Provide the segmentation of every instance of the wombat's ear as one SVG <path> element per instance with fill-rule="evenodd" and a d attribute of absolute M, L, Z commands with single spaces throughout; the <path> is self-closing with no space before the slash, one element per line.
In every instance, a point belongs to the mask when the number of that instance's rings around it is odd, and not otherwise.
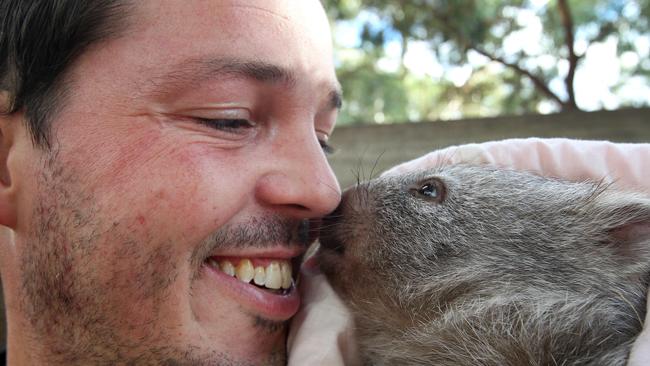
<path fill-rule="evenodd" d="M 630 194 L 618 193 L 611 194 L 602 202 L 600 215 L 603 220 L 602 223 L 613 242 L 619 245 L 622 252 L 632 255 L 639 254 L 639 250 L 650 257 L 650 198 Z"/>

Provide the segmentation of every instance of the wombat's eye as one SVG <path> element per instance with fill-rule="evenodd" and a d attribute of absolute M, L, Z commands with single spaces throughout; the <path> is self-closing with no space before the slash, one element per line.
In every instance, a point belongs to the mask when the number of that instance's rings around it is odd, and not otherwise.
<path fill-rule="evenodd" d="M 429 198 L 437 198 L 439 194 L 437 187 L 433 184 L 427 183 L 423 185 L 423 186 L 419 188 L 418 192 L 419 194 Z"/>
<path fill-rule="evenodd" d="M 432 178 L 420 182 L 416 185 L 413 186 L 410 190 L 411 194 L 416 197 L 425 199 L 431 201 L 442 202 L 445 193 L 444 184 L 438 179 Z"/>

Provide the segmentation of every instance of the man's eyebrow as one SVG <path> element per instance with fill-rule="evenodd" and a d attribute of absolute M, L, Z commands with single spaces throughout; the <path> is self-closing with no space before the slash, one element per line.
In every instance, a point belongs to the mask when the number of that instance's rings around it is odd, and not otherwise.
<path fill-rule="evenodd" d="M 241 76 L 253 79 L 261 82 L 272 83 L 283 83 L 291 85 L 295 83 L 296 79 L 294 73 L 286 69 L 279 66 L 259 61 L 244 61 L 234 60 L 224 63 L 219 60 L 212 60 L 212 62 L 208 62 L 207 67 L 209 72 L 225 74 L 229 74 L 235 76 Z"/>
<path fill-rule="evenodd" d="M 171 91 L 178 88 L 187 87 L 187 85 L 197 84 L 207 79 L 224 78 L 247 78 L 266 83 L 284 83 L 292 86 L 296 80 L 294 73 L 287 69 L 279 66 L 256 60 L 244 60 L 228 58 L 207 58 L 205 59 L 192 59 L 184 61 L 174 65 L 167 71 L 161 74 L 156 75 L 150 78 L 147 86 L 150 91 L 156 94 L 166 94 Z"/>
<path fill-rule="evenodd" d="M 152 94 L 165 95 L 177 89 L 185 88 L 189 85 L 197 84 L 205 80 L 219 78 L 245 78 L 271 84 L 281 83 L 290 86 L 295 85 L 297 79 L 295 73 L 284 67 L 257 60 L 245 60 L 233 58 L 205 58 L 186 60 L 175 65 L 168 71 L 160 75 L 155 76 L 150 79 L 148 85 Z M 331 109 L 340 109 L 342 105 L 342 94 L 340 84 L 336 82 L 329 87 L 327 107 Z"/>

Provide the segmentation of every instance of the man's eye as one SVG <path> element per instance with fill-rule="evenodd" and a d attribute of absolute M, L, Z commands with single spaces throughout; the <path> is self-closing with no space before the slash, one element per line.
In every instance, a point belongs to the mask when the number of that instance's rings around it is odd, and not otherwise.
<path fill-rule="evenodd" d="M 196 118 L 199 123 L 211 128 L 213 128 L 222 131 L 234 133 L 243 133 L 242 129 L 243 130 L 249 129 L 255 127 L 254 123 L 248 120 L 244 119 L 218 119 Z"/>
<path fill-rule="evenodd" d="M 330 155 L 334 153 L 336 150 L 335 148 L 328 144 L 328 142 L 324 140 L 319 140 L 319 143 L 322 149 L 326 155 Z"/>

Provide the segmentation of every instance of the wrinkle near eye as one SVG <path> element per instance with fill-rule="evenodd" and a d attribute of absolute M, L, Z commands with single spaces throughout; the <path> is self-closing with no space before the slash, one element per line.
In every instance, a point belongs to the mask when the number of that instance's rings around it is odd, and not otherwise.
<path fill-rule="evenodd" d="M 236 149 L 251 144 L 255 139 L 258 133 L 257 124 L 246 119 L 214 119 L 172 114 L 161 114 L 158 118 L 167 131 L 166 134 L 173 138 L 176 145 L 200 143 L 214 146 L 223 149 Z"/>

